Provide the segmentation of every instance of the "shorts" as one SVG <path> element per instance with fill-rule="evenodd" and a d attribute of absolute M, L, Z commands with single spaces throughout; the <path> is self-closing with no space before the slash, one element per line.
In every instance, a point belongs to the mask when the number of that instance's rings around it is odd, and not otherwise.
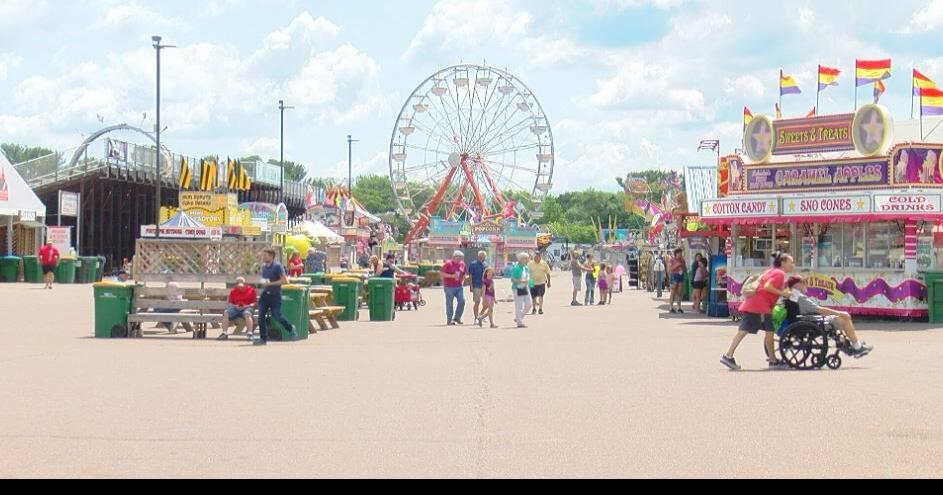
<path fill-rule="evenodd" d="M 671 277 L 671 283 L 674 284 L 679 284 L 683 283 L 684 279 L 684 275 L 682 274 L 672 274 Z"/>
<path fill-rule="evenodd" d="M 606 291 L 609 289 L 608 282 L 604 281 L 600 281 L 598 285 L 600 291 Z"/>
<path fill-rule="evenodd" d="M 545 283 L 540 285 L 536 285 L 530 289 L 531 296 L 536 298 L 537 297 L 544 297 L 546 293 L 546 287 Z"/>
<path fill-rule="evenodd" d="M 582 289 L 582 285 L 583 279 L 582 275 L 573 275 L 572 277 L 573 289 L 575 291 L 581 291 Z"/>
<path fill-rule="evenodd" d="M 765 332 L 775 332 L 771 313 L 763 315 L 752 313 L 743 313 L 739 331 L 755 335 L 761 330 Z"/>
<path fill-rule="evenodd" d="M 697 281 L 699 282 L 694 282 L 692 283 L 692 287 L 697 290 L 702 290 L 707 288 L 707 282 L 705 281 Z"/>
<path fill-rule="evenodd" d="M 226 314 L 231 322 L 240 319 L 244 319 L 247 314 L 251 317 L 251 310 L 241 310 L 235 307 L 231 307 L 226 310 Z"/>
<path fill-rule="evenodd" d="M 482 301 L 484 294 L 484 289 L 483 287 L 481 288 L 472 288 L 473 302 L 477 304 L 478 303 Z"/>
<path fill-rule="evenodd" d="M 57 266 L 55 265 L 43 265 L 42 267 L 42 271 L 44 275 L 48 274 L 53 273 L 56 271 Z"/>

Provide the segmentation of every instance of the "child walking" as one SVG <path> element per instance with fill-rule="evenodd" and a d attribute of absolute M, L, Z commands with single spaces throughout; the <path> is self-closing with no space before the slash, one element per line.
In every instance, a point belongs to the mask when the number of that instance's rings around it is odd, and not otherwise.
<path fill-rule="evenodd" d="M 598 306 L 606 305 L 609 297 L 609 287 L 610 289 L 607 267 L 605 263 L 600 264 L 598 280 L 599 294 L 600 296 Z"/>
<path fill-rule="evenodd" d="M 495 272 L 493 268 L 488 267 L 483 276 L 483 307 L 479 316 L 478 321 L 479 327 L 483 327 L 485 318 L 489 319 L 490 328 L 494 329 L 498 328 L 494 321 L 494 310 L 496 302 L 495 284 L 494 283 Z"/>

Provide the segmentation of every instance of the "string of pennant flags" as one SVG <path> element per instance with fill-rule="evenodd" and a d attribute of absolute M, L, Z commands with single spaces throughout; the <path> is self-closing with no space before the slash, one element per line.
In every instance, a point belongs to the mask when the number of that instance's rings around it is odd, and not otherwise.
<path fill-rule="evenodd" d="M 230 191 L 249 191 L 252 185 L 252 181 L 245 166 L 239 161 L 227 159 L 227 174 L 226 189 Z M 195 190 L 210 192 L 219 189 L 219 164 L 214 160 L 201 159 L 199 164 L 200 170 L 200 180 Z M 182 190 L 194 190 L 193 172 L 187 159 L 183 157 L 178 187 Z"/>
<path fill-rule="evenodd" d="M 882 60 L 856 60 L 855 73 L 855 108 L 858 107 L 859 87 L 873 85 L 872 95 L 874 104 L 879 104 L 881 99 L 888 90 L 884 81 L 892 77 L 893 67 L 891 58 Z M 919 115 L 921 119 L 926 116 L 943 116 L 943 92 L 934 81 L 914 68 L 912 75 L 913 86 L 912 103 L 919 101 Z M 817 76 L 816 106 L 807 114 L 807 118 L 818 116 L 820 108 L 820 94 L 830 88 L 839 86 L 842 73 L 840 69 L 819 65 Z M 786 74 L 784 69 L 779 72 L 779 100 L 775 105 L 776 119 L 783 119 L 783 96 L 801 95 L 802 91 L 794 77 Z M 749 107 L 744 107 L 743 121 L 744 129 L 755 117 Z M 916 116 L 914 107 L 912 111 L 912 118 Z"/>

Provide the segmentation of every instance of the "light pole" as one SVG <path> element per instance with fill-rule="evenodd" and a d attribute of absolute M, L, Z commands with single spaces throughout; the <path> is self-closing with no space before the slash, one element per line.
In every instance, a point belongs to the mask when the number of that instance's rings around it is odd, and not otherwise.
<path fill-rule="evenodd" d="M 161 166 L 162 158 L 160 138 L 161 134 L 161 64 L 161 50 L 168 48 L 175 48 L 175 46 L 161 44 L 162 36 L 152 36 L 153 46 L 156 52 L 156 124 L 155 128 L 156 140 L 156 219 L 155 223 L 156 227 L 155 235 L 158 239 L 160 235 L 159 228 L 160 223 L 161 193 Z"/>
<path fill-rule="evenodd" d="M 279 203 L 284 203 L 284 112 L 288 109 L 295 109 L 291 106 L 285 106 L 283 100 L 279 100 L 280 120 L 280 180 Z"/>
<path fill-rule="evenodd" d="M 347 135 L 348 149 L 348 163 L 349 167 L 348 181 L 348 192 L 352 198 L 353 197 L 352 192 L 352 144 L 360 140 L 353 140 L 351 135 Z"/>

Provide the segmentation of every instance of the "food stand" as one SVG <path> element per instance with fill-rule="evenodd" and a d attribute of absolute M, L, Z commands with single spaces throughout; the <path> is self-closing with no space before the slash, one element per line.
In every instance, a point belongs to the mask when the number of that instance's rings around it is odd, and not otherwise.
<path fill-rule="evenodd" d="M 742 287 L 746 279 L 769 268 L 774 251 L 790 252 L 796 261 L 796 272 L 810 279 L 809 294 L 826 306 L 860 315 L 923 319 L 928 314 L 927 287 L 920 272 L 943 267 L 943 238 L 939 234 L 943 211 L 943 144 L 902 142 L 892 147 L 893 123 L 884 107 L 867 104 L 855 114 L 775 121 L 760 116 L 746 127 L 745 145 L 748 163 L 737 156 L 725 159 L 729 179 L 727 189 L 719 191 L 724 198 L 702 202 L 701 221 L 717 228 L 730 228 L 730 256 L 727 268 L 728 301 L 732 311 L 743 299 Z M 820 158 L 836 152 L 843 152 L 835 158 Z M 812 152 L 817 159 L 805 159 Z"/>

